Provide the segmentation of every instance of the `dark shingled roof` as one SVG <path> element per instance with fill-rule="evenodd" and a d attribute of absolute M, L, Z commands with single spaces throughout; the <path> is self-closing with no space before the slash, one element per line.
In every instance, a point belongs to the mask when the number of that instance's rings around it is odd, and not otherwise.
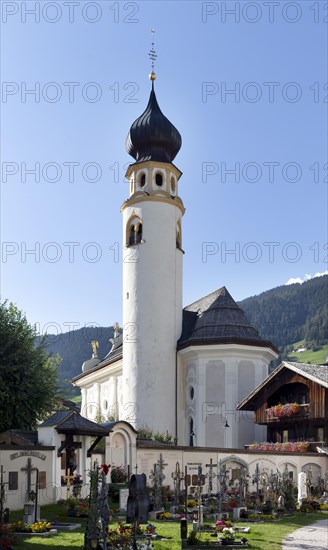
<path fill-rule="evenodd" d="M 237 410 L 255 410 L 255 405 L 256 397 L 274 378 L 278 376 L 283 369 L 288 369 L 327 388 L 328 388 L 328 365 L 322 365 L 308 364 L 283 361 L 279 366 L 270 373 L 268 377 L 264 380 L 238 405 Z"/>
<path fill-rule="evenodd" d="M 61 422 L 64 419 L 71 413 L 71 410 L 58 410 L 41 424 L 40 427 L 46 427 L 55 426 Z"/>
<path fill-rule="evenodd" d="M 243 311 L 232 298 L 225 286 L 206 296 L 186 307 L 183 311 L 183 325 L 182 334 L 178 343 L 178 350 L 193 345 L 199 345 L 232 343 L 265 347 L 269 347 L 278 352 L 271 342 L 262 338 L 257 330 L 248 320 Z"/>
<path fill-rule="evenodd" d="M 101 436 L 109 435 L 110 430 L 95 423 L 83 417 L 76 411 L 71 411 L 71 414 L 62 420 L 56 427 L 56 431 L 59 433 L 79 435 L 87 435 L 94 436 L 103 435 Z"/>
<path fill-rule="evenodd" d="M 109 434 L 110 430 L 83 417 L 77 411 L 67 410 L 62 410 L 55 413 L 40 426 L 42 427 L 55 426 L 58 433 L 78 435 L 85 435 L 96 436 L 100 435 L 104 436 Z"/>

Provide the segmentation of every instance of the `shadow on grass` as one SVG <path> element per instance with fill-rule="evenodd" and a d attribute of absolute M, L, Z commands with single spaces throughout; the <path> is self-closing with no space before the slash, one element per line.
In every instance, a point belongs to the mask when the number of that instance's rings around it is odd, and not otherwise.
<path fill-rule="evenodd" d="M 14 543 L 15 550 L 46 550 L 51 548 L 55 548 L 62 549 L 62 548 L 75 550 L 83 548 L 84 538 L 84 533 L 80 528 L 78 531 L 70 532 L 60 532 L 56 535 L 51 536 L 46 538 L 36 537 L 26 538 L 24 539 L 20 538 L 16 538 L 15 545 Z"/>

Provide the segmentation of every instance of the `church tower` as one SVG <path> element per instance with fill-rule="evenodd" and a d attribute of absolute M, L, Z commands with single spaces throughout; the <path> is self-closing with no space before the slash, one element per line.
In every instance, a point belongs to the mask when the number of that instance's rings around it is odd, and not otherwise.
<path fill-rule="evenodd" d="M 126 151 L 136 160 L 128 168 L 126 176 L 130 183 L 129 196 L 122 205 L 123 221 L 123 242 L 125 246 L 123 263 L 123 416 L 137 428 L 147 427 L 163 433 L 167 431 L 175 437 L 177 433 L 177 408 L 176 403 L 177 381 L 177 361 L 176 356 L 177 342 L 182 332 L 182 228 L 181 221 L 185 210 L 178 193 L 178 182 L 182 172 L 172 163 L 181 146 L 181 137 L 178 131 L 163 114 L 158 104 L 154 88 L 155 74 L 152 69 L 150 77 L 152 85 L 148 105 L 142 115 L 133 122 L 126 140 Z"/>

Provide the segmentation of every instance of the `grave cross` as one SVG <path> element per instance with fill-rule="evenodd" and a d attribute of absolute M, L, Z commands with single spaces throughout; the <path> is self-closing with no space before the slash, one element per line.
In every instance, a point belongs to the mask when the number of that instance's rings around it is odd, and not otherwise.
<path fill-rule="evenodd" d="M 3 465 L 1 465 L 0 476 L 0 524 L 2 524 L 4 519 L 4 511 L 5 495 L 6 497 L 5 490 L 5 485 L 9 485 L 9 482 L 4 482 L 4 481 L 3 477 L 5 472 L 4 473 Z"/>
<path fill-rule="evenodd" d="M 160 457 L 158 461 L 157 462 L 159 472 L 158 474 L 159 484 L 162 489 L 163 480 L 165 479 L 164 470 L 166 465 L 167 467 L 167 463 L 165 463 L 161 453 L 160 452 Z"/>
<path fill-rule="evenodd" d="M 219 511 L 221 514 L 222 510 L 222 505 L 226 489 L 226 481 L 228 474 L 228 470 L 225 463 L 224 463 L 220 460 L 218 467 L 218 471 L 217 476 L 219 483 Z"/>
<path fill-rule="evenodd" d="M 179 462 L 176 462 L 176 467 L 175 471 L 171 474 L 174 481 L 175 493 L 175 504 L 177 505 L 179 500 L 179 496 L 181 491 L 181 483 L 184 479 L 183 475 L 181 475 L 180 466 Z"/>
<path fill-rule="evenodd" d="M 64 478 L 65 482 L 66 480 L 67 486 L 67 500 L 70 496 L 70 487 L 73 482 L 74 476 L 75 475 L 71 475 L 71 471 L 70 468 L 68 468 L 66 477 L 65 475 Z"/>
<path fill-rule="evenodd" d="M 167 463 L 165 463 L 161 452 L 160 457 L 156 464 L 154 464 L 154 468 L 151 472 L 150 479 L 154 480 L 153 481 L 154 493 L 154 506 L 157 510 L 162 508 L 163 483 L 164 478 L 165 480 L 164 469 L 166 465 L 167 467 Z"/>
<path fill-rule="evenodd" d="M 31 476 L 32 472 L 37 470 L 37 468 L 32 466 L 32 459 L 30 458 L 28 458 L 26 466 L 21 468 L 21 471 L 25 471 L 27 474 L 27 486 L 26 499 L 27 501 L 30 499 L 31 487 Z"/>
<path fill-rule="evenodd" d="M 159 473 L 158 464 L 154 464 L 154 467 L 149 476 L 153 483 L 153 500 L 154 510 L 158 510 L 162 508 L 162 495 L 161 490 L 159 484 Z"/>
<path fill-rule="evenodd" d="M 206 468 L 209 468 L 209 470 L 206 476 L 208 479 L 208 485 L 209 495 L 211 495 L 213 488 L 213 479 L 214 477 L 213 468 L 218 466 L 216 465 L 218 464 L 213 464 L 213 460 L 212 457 L 210 460 L 210 464 L 206 464 Z"/>

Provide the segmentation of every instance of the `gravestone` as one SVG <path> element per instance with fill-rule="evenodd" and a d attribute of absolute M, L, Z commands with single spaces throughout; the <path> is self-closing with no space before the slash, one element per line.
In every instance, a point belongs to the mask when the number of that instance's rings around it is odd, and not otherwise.
<path fill-rule="evenodd" d="M 127 509 L 127 502 L 129 494 L 129 489 L 120 489 L 119 500 L 119 510 L 122 511 L 126 511 Z"/>
<path fill-rule="evenodd" d="M 307 499 L 307 477 L 305 472 L 302 472 L 298 474 L 298 502 L 301 506 L 303 499 Z"/>

